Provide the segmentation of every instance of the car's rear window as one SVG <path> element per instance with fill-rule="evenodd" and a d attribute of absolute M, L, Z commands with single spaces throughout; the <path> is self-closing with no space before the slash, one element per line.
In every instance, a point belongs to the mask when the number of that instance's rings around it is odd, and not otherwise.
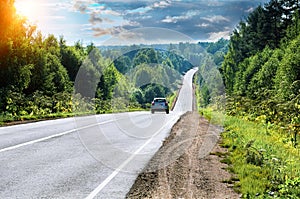
<path fill-rule="evenodd" d="M 166 99 L 156 99 L 153 101 L 158 102 L 166 102 Z"/>

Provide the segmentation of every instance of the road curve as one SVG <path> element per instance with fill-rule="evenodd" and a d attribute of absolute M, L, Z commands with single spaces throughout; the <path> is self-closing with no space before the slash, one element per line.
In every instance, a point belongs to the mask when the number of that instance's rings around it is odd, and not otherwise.
<path fill-rule="evenodd" d="M 0 128 L 0 198 L 124 198 L 139 173 L 158 149 L 172 127 L 183 113 L 192 109 L 192 78 L 196 70 L 194 69 L 187 72 L 184 78 L 182 87 L 174 110 L 168 115 L 163 113 L 153 114 L 149 112 L 139 112 L 99 115 L 53 120 Z"/>

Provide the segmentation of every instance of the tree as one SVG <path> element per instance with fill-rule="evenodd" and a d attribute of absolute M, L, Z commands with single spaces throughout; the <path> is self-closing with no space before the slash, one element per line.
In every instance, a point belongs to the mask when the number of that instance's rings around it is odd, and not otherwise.
<path fill-rule="evenodd" d="M 60 57 L 60 50 L 58 41 L 56 37 L 52 34 L 50 34 L 44 41 L 44 47 L 47 52 L 52 54 L 58 57 Z"/>
<path fill-rule="evenodd" d="M 68 91 L 70 92 L 71 85 L 69 79 L 69 75 L 68 77 L 67 71 L 62 65 L 60 62 L 59 58 L 54 55 L 50 53 L 49 52 L 46 56 L 45 75 L 43 85 L 43 90 L 46 94 L 51 95 L 61 92 Z"/>
<path fill-rule="evenodd" d="M 145 53 L 148 58 L 149 62 L 149 63 L 153 64 L 157 64 L 158 62 L 158 57 L 156 51 L 152 48 L 148 48 L 150 49 L 144 50 L 146 51 Z"/>
<path fill-rule="evenodd" d="M 112 98 L 114 90 L 115 87 L 118 82 L 118 76 L 119 76 L 118 72 L 114 66 L 113 64 L 112 64 L 107 67 L 106 67 L 102 76 L 104 77 L 104 85 L 102 86 L 103 90 L 103 100 L 113 99 Z"/>
<path fill-rule="evenodd" d="M 133 92 L 131 97 L 132 101 L 137 102 L 140 104 L 143 104 L 145 100 L 144 95 L 144 94 L 141 89 L 138 89 Z"/>
<path fill-rule="evenodd" d="M 81 96 L 89 98 L 93 98 L 95 97 L 99 81 L 101 81 L 102 74 L 96 69 L 93 63 L 90 59 L 85 59 L 83 62 L 82 66 L 81 66 L 76 79 L 75 84 L 75 92 L 81 94 Z"/>
<path fill-rule="evenodd" d="M 133 79 L 135 86 L 139 88 L 143 86 L 153 82 L 152 71 L 150 67 L 144 64 L 140 66 L 139 66 L 134 74 Z"/>
<path fill-rule="evenodd" d="M 117 70 L 123 74 L 124 74 L 130 70 L 131 68 L 131 61 L 129 57 L 125 55 L 124 55 L 120 57 L 115 60 L 114 59 L 114 64 Z"/>
<path fill-rule="evenodd" d="M 75 81 L 76 76 L 81 65 L 82 65 L 83 59 L 85 55 L 83 51 L 83 49 L 77 42 L 76 46 L 67 46 L 63 43 L 61 43 L 60 46 L 61 62 L 62 64 L 67 70 L 71 81 Z"/>
<path fill-rule="evenodd" d="M 156 84 L 152 83 L 154 84 L 149 84 L 144 88 L 145 98 L 145 102 L 148 103 L 152 103 L 150 102 L 154 99 L 152 98 L 158 97 L 162 97 L 166 96 L 166 91 L 165 93 L 164 87 L 158 84 Z"/>
<path fill-rule="evenodd" d="M 150 63 L 150 61 L 148 57 L 146 57 L 148 56 L 144 54 L 139 52 L 134 58 L 133 61 L 133 65 L 135 66 L 139 66 L 141 64 L 145 64 Z"/>
<path fill-rule="evenodd" d="M 246 71 L 244 75 L 246 79 L 244 83 L 245 86 L 246 84 L 246 91 L 248 98 L 255 99 L 263 99 L 264 91 L 273 89 L 274 81 L 272 80 L 276 73 L 278 65 L 278 54 L 273 55 L 274 51 L 269 48 L 266 48 L 265 50 L 250 58 L 250 64 Z"/>
<path fill-rule="evenodd" d="M 286 50 L 281 61 L 276 75 L 275 82 L 277 93 L 277 95 L 281 100 L 288 101 L 294 98 L 298 95 L 299 95 L 300 85 L 300 56 L 299 58 L 300 51 L 299 47 L 300 43 L 300 36 L 299 36 L 294 40 L 292 41 Z"/>

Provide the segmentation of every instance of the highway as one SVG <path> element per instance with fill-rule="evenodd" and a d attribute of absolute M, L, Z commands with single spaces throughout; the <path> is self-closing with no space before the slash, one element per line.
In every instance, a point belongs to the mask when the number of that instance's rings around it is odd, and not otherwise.
<path fill-rule="evenodd" d="M 137 176 L 161 145 L 173 126 L 183 113 L 192 110 L 192 78 L 197 69 L 192 69 L 186 73 L 174 110 L 170 114 L 160 113 L 151 114 L 149 111 L 96 115 L 53 120 L 10 126 L 0 128 L 0 198 L 99 198 L 124 198 Z"/>

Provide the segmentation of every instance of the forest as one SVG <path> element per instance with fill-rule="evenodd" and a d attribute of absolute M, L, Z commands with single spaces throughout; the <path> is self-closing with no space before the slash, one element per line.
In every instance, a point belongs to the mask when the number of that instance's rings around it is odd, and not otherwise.
<path fill-rule="evenodd" d="M 229 50 L 222 65 L 221 70 L 226 88 L 227 100 L 227 112 L 231 115 L 246 115 L 253 120 L 258 119 L 262 119 L 267 123 L 269 122 L 284 126 L 290 125 L 291 128 L 299 128 L 300 120 L 300 50 L 299 46 L 300 42 L 300 28 L 299 11 L 300 5 L 298 1 L 294 0 L 271 0 L 270 2 L 255 9 L 245 20 L 240 22 L 239 26 L 235 29 L 230 39 Z"/>
<path fill-rule="evenodd" d="M 206 51 L 200 44 L 185 43 L 151 46 L 141 45 L 105 47 L 99 47 L 91 43 L 84 47 L 80 41 L 69 47 L 63 36 L 57 38 L 53 35 L 43 35 L 35 25 L 31 24 L 23 17 L 18 15 L 14 7 L 14 1 L 7 1 L 1 4 L 0 11 L 3 18 L 0 22 L 0 93 L 0 123 L 18 120 L 30 120 L 46 118 L 70 116 L 78 114 L 99 113 L 104 113 L 116 111 L 127 111 L 139 109 L 147 109 L 154 96 L 166 96 L 172 102 L 180 85 L 181 77 L 185 72 L 195 66 L 199 65 Z M 210 45 L 206 42 L 205 47 Z M 216 59 L 220 60 L 220 56 Z"/>
<path fill-rule="evenodd" d="M 224 156 L 223 162 L 229 165 L 228 170 L 235 175 L 226 182 L 233 185 L 235 190 L 241 194 L 242 198 L 300 198 L 300 170 L 299 153 L 300 117 L 300 11 L 299 0 L 272 0 L 267 3 L 256 8 L 243 20 L 239 24 L 231 35 L 227 52 L 219 70 L 223 80 L 226 97 L 226 118 L 223 122 L 224 128 L 221 145 L 229 150 Z M 213 90 L 210 84 L 203 83 L 202 88 L 208 87 L 205 91 Z M 202 92 L 202 95 L 212 101 L 209 97 L 212 92 Z"/>

